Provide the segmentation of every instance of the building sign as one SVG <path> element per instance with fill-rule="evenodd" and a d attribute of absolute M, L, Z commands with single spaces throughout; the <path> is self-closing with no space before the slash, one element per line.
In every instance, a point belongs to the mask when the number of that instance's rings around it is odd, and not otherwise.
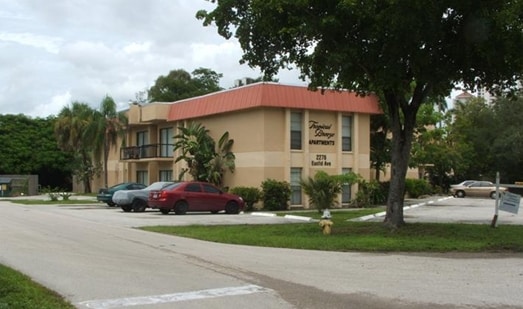
<path fill-rule="evenodd" d="M 313 167 L 319 167 L 317 168 L 326 167 L 332 167 L 335 160 L 334 159 L 334 154 L 316 153 L 314 154 L 310 154 L 310 166 Z"/>
<path fill-rule="evenodd" d="M 505 211 L 516 214 L 518 213 L 520 202 L 521 197 L 520 195 L 508 192 L 504 192 L 499 209 Z"/>
<path fill-rule="evenodd" d="M 309 123 L 310 136 L 309 143 L 311 145 L 335 145 L 335 141 L 334 139 L 335 133 L 332 124 L 328 124 L 317 122 L 319 121 L 310 120 Z"/>

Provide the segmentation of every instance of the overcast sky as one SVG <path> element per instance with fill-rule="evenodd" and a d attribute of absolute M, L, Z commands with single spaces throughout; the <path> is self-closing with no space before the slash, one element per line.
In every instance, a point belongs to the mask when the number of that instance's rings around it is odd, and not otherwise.
<path fill-rule="evenodd" d="M 226 40 L 218 35 L 214 27 L 203 27 L 201 22 L 194 17 L 199 9 L 211 10 L 214 4 L 201 0 L 0 0 L 0 114 L 24 114 L 34 117 L 45 117 L 58 114 L 61 109 L 74 101 L 86 102 L 96 109 L 106 94 L 110 95 L 117 103 L 120 110 L 127 108 L 129 101 L 135 99 L 137 93 L 151 87 L 159 76 L 168 74 L 173 69 L 183 69 L 190 72 L 199 67 L 209 68 L 224 75 L 221 81 L 222 88 L 231 88 L 237 78 L 260 76 L 260 72 L 239 64 L 242 52 L 236 40 Z M 304 84 L 298 78 L 298 72 L 283 71 L 277 77 L 283 84 Z"/>

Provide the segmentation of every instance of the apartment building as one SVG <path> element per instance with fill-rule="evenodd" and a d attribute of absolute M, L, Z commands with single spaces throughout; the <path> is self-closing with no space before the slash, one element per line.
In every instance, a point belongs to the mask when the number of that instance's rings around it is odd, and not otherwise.
<path fill-rule="evenodd" d="M 173 151 L 174 137 L 178 132 L 178 127 L 185 127 L 193 121 L 206 127 L 216 142 L 226 130 L 230 138 L 234 139 L 235 169 L 234 173 L 227 172 L 224 179 L 226 187 L 245 186 L 259 187 L 264 180 L 273 179 L 290 182 L 293 192 L 290 206 L 308 208 L 308 202 L 299 185 L 300 179 L 314 176 L 316 171 L 323 170 L 330 174 L 340 174 L 353 171 L 370 180 L 370 115 L 381 113 L 376 95 L 363 97 L 347 91 L 311 91 L 304 87 L 262 82 L 171 103 L 132 104 L 127 112 L 129 121 L 125 146 L 112 150 L 108 163 L 109 185 L 127 181 L 137 181 L 147 184 L 162 180 L 176 180 L 184 165 L 184 161 L 174 162 L 178 154 Z M 339 202 L 348 203 L 357 188 L 345 187 Z M 98 178 L 92 186 L 96 191 L 102 184 Z"/>

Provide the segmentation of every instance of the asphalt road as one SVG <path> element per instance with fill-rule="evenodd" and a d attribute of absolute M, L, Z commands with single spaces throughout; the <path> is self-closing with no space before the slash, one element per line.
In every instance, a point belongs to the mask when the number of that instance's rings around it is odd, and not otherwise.
<path fill-rule="evenodd" d="M 523 255 L 489 255 L 485 256 L 444 254 L 431 255 L 336 252 L 266 248 L 219 244 L 141 231 L 133 228 L 137 226 L 166 224 L 217 223 L 290 223 L 294 220 L 263 216 L 218 214 L 214 215 L 190 214 L 183 216 L 162 216 L 158 212 L 124 213 L 118 209 L 98 205 L 62 206 L 26 206 L 0 201 L 0 262 L 21 271 L 67 298 L 79 308 L 272 308 L 523 308 Z M 489 223 L 494 213 L 493 201 L 477 199 L 447 199 L 423 204 L 405 210 L 406 221 L 455 221 Z M 500 212 L 499 224 L 522 224 L 521 216 Z"/>

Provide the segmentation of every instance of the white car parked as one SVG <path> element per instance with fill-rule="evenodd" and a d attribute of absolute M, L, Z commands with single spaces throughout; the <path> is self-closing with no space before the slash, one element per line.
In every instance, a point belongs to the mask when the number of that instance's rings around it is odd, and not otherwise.
<path fill-rule="evenodd" d="M 132 211 L 137 212 L 144 212 L 148 205 L 148 196 L 150 191 L 155 190 L 159 190 L 169 185 L 175 183 L 171 181 L 162 181 L 160 182 L 155 182 L 143 189 L 139 190 L 121 190 L 115 192 L 112 198 L 113 203 L 117 206 L 122 208 L 123 211 L 128 212 Z"/>

